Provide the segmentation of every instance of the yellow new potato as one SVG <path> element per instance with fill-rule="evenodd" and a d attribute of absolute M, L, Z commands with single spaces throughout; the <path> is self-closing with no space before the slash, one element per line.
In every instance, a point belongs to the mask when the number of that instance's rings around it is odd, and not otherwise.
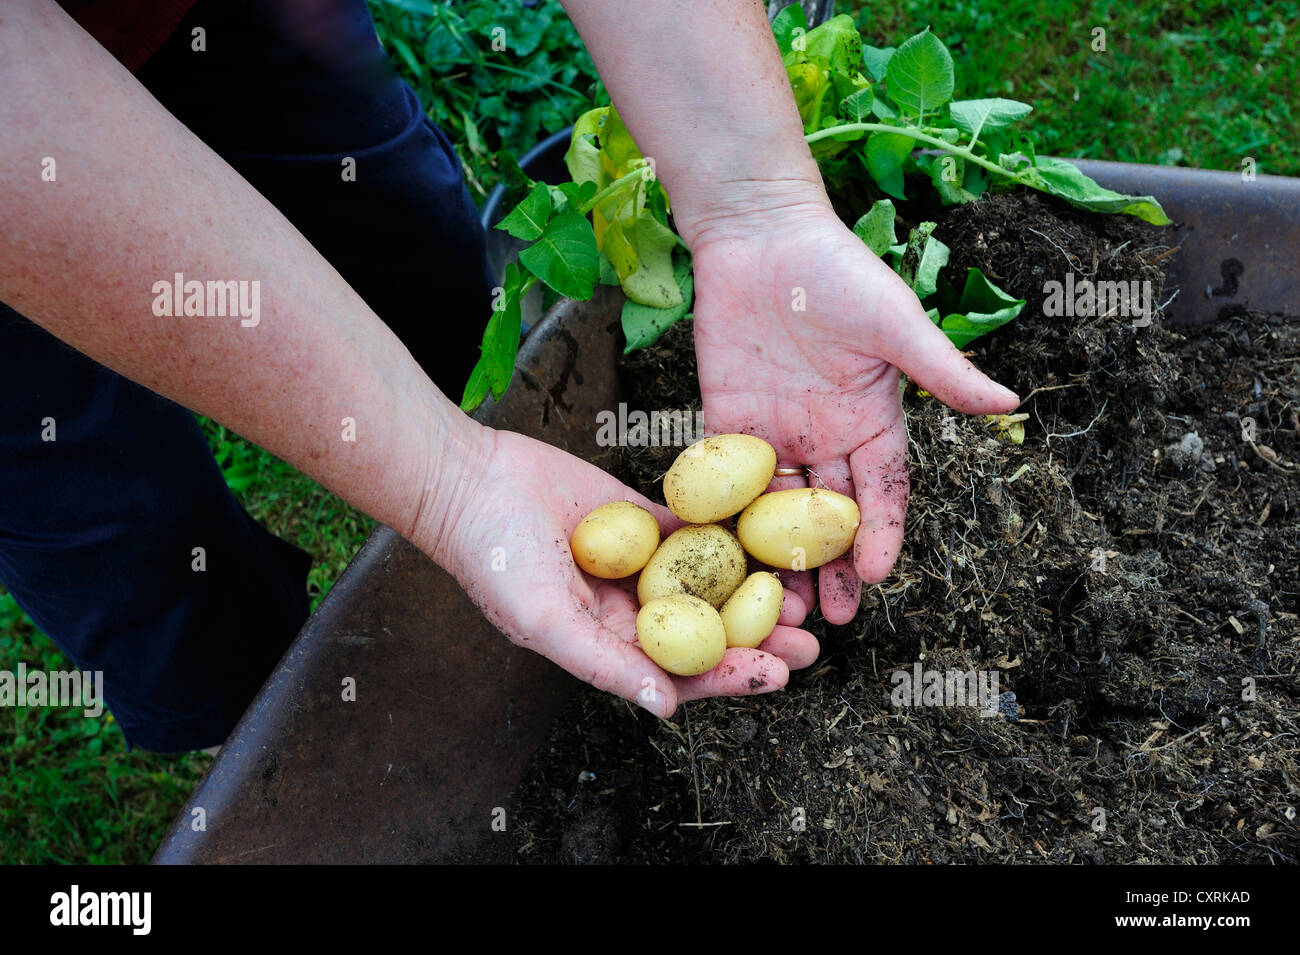
<path fill-rule="evenodd" d="M 739 541 L 727 530 L 717 525 L 700 525 L 680 528 L 665 539 L 646 565 L 638 582 L 638 599 L 643 606 L 655 599 L 678 593 L 686 593 L 704 600 L 715 609 L 720 608 L 743 582 L 746 575 L 746 558 Z"/>
<path fill-rule="evenodd" d="M 820 566 L 844 554 L 851 547 L 860 522 L 860 513 L 856 502 L 846 496 L 824 489 L 804 488 L 764 494 L 747 507 L 737 520 L 737 534 L 745 550 L 763 564 L 786 569 L 805 570 Z"/>
<path fill-rule="evenodd" d="M 722 619 L 714 608 L 701 599 L 685 594 L 676 594 L 651 600 L 639 610 L 636 622 L 637 635 L 641 648 L 652 661 L 671 674 L 691 676 L 707 672 L 720 662 L 727 648 L 727 641 Z"/>
<path fill-rule="evenodd" d="M 778 621 L 784 596 L 782 585 L 774 574 L 767 572 L 758 572 L 749 576 L 725 604 L 720 613 L 726 635 L 727 647 L 756 648 L 771 634 Z"/>
<path fill-rule="evenodd" d="M 603 579 L 616 579 L 630 576 L 643 568 L 655 552 L 660 540 L 659 527 L 655 518 L 643 508 L 631 502 L 620 501 L 602 505 L 586 516 L 574 530 L 570 543 L 575 561 L 587 573 Z"/>
<path fill-rule="evenodd" d="M 697 524 L 713 523 L 736 514 L 761 494 L 772 480 L 777 461 L 775 450 L 765 440 L 745 434 L 726 434 L 706 438 L 686 448 L 678 456 L 665 476 L 663 486 L 667 506 L 682 520 Z"/>

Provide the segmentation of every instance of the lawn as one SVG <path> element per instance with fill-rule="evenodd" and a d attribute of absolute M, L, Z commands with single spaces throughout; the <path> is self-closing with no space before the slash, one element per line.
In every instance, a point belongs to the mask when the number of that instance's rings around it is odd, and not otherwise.
<path fill-rule="evenodd" d="M 1194 8 L 1144 1 L 1090 4 L 1073 13 L 1063 4 L 1025 0 L 919 3 L 911 0 L 857 11 L 856 21 L 880 45 L 890 45 L 930 24 L 953 51 L 961 97 L 1007 96 L 1036 104 L 1031 125 L 1041 153 L 1236 170 L 1250 157 L 1260 173 L 1300 176 L 1300 135 L 1295 108 L 1298 4 L 1203 3 Z M 481 203 L 500 176 L 501 164 L 577 115 L 600 89 L 588 57 L 555 0 L 525 9 L 512 0 L 469 0 L 441 5 L 422 0 L 372 0 L 380 37 L 430 112 L 456 142 L 474 198 Z M 0 713 L 0 863 L 137 863 L 146 861 L 210 760 L 207 756 L 128 753 L 109 713 L 96 720 L 60 709 L 14 708 Z M 310 581 L 314 606 L 327 592 L 375 524 L 278 459 L 210 421 L 203 425 L 229 484 L 251 514 L 313 555 Z M 66 659 L 0 588 L 0 668 L 70 669 Z M 1096 50 L 1095 28 L 1105 29 L 1105 50 Z"/>

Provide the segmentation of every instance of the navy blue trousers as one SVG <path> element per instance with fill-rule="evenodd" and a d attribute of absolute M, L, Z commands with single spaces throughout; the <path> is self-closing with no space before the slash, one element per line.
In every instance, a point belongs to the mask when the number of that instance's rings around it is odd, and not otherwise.
<path fill-rule="evenodd" d="M 305 583 L 310 557 L 257 525 L 232 497 L 192 414 L 76 352 L 18 314 L 0 304 L 0 583 L 82 670 L 103 670 L 106 702 L 131 745 L 165 753 L 222 743 L 309 615 Z M 491 297 L 482 230 L 449 141 L 423 114 L 415 95 L 388 66 L 362 0 L 201 1 L 137 77 L 163 105 L 221 155 L 297 227 L 393 330 L 442 389 L 457 399 L 475 359 Z M 140 164 L 167 161 L 141 142 Z M 193 548 L 204 547 L 206 570 L 194 571 Z M 204 29 L 204 51 L 191 48 L 194 27 Z M 348 157 L 355 161 L 355 179 L 342 175 Z M 240 387 L 241 370 L 231 368 L 230 387 Z"/>

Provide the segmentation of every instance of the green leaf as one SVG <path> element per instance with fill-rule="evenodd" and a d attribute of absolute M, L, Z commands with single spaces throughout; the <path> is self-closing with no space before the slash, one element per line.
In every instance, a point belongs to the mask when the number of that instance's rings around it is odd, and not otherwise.
<path fill-rule="evenodd" d="M 797 3 L 791 3 L 782 9 L 772 21 L 772 28 L 779 51 L 784 55 L 792 52 L 792 42 L 796 28 L 806 32 L 807 28 L 806 14 L 801 5 Z"/>
<path fill-rule="evenodd" d="M 1032 106 L 1012 100 L 1000 98 L 953 101 L 949 106 L 951 120 L 959 129 L 971 136 L 972 140 L 977 139 L 984 129 L 995 129 L 1005 127 L 1029 114 L 1032 110 Z"/>
<path fill-rule="evenodd" d="M 519 253 L 519 260 L 522 265 L 557 292 L 570 298 L 585 300 L 591 297 L 599 271 L 596 242 L 591 225 L 584 216 L 570 209 L 557 214 L 548 224 L 536 242 Z"/>
<path fill-rule="evenodd" d="M 487 397 L 488 391 L 487 376 L 481 357 L 473 369 L 465 387 L 459 408 L 468 413 L 477 409 Z"/>
<path fill-rule="evenodd" d="M 598 280 L 599 284 L 609 286 L 615 286 L 620 284 L 620 280 L 617 272 L 604 250 L 599 250 L 599 275 Z"/>
<path fill-rule="evenodd" d="M 496 227 L 521 240 L 529 242 L 536 240 L 543 232 L 553 208 L 550 187 L 543 183 L 536 183 L 525 198 L 498 223 Z"/>
<path fill-rule="evenodd" d="M 1131 214 L 1154 225 L 1170 225 L 1171 221 L 1153 196 L 1127 196 L 1102 187 L 1068 161 L 1050 157 L 1036 157 L 1034 168 L 1026 170 L 1021 180 L 1065 200 L 1078 207 L 1094 212 Z"/>
<path fill-rule="evenodd" d="M 998 164 L 1001 168 L 1013 172 L 1031 171 L 1034 162 L 1032 158 L 1021 152 L 1014 152 L 1010 153 L 1000 153 L 998 157 Z M 1034 184 L 1034 188 L 1043 188 L 1040 181 Z"/>
<path fill-rule="evenodd" d="M 847 123 L 855 123 L 870 122 L 873 116 L 872 109 L 874 94 L 871 87 L 865 87 L 841 100 L 839 110 L 841 116 Z"/>
<path fill-rule="evenodd" d="M 941 241 L 931 236 L 924 244 L 912 283 L 912 288 L 918 298 L 925 298 L 936 292 L 938 276 L 941 270 L 949 261 L 950 249 Z"/>
<path fill-rule="evenodd" d="M 924 222 L 910 231 L 907 247 L 896 271 L 913 290 L 919 299 L 923 299 L 935 292 L 940 271 L 948 262 L 950 251 L 946 245 L 931 235 L 937 224 L 933 222 Z"/>
<path fill-rule="evenodd" d="M 925 115 L 936 110 L 951 99 L 954 86 L 954 70 L 951 56 L 942 42 L 927 30 L 912 37 L 900 46 L 889 61 L 886 76 L 889 95 L 895 105 L 924 119 Z"/>
<path fill-rule="evenodd" d="M 598 192 L 598 184 L 593 181 L 587 181 L 582 183 L 568 182 L 549 187 L 555 208 L 559 209 L 565 205 L 576 210 L 581 210 L 582 206 Z"/>
<path fill-rule="evenodd" d="M 507 266 L 502 308 L 494 311 L 485 331 L 480 360 L 484 364 L 488 384 L 494 394 L 499 397 L 505 393 L 513 373 L 521 332 L 521 300 L 523 293 L 522 276 L 512 262 Z"/>
<path fill-rule="evenodd" d="M 963 189 L 975 197 L 980 197 L 990 186 L 990 176 L 988 172 L 979 166 L 970 166 L 965 169 L 962 185 Z"/>
<path fill-rule="evenodd" d="M 868 73 L 875 82 L 879 83 L 885 80 L 889 63 L 895 52 L 895 47 L 878 48 L 864 44 L 863 49 L 863 60 Z"/>
<path fill-rule="evenodd" d="M 934 156 L 923 156 L 917 165 L 928 174 L 944 205 L 960 204 L 976 200 L 977 195 L 965 188 L 965 182 L 968 172 L 965 161 L 959 157 L 945 154 Z"/>
<path fill-rule="evenodd" d="M 623 219 L 610 222 L 604 234 L 604 248 L 618 273 L 624 292 L 630 300 L 655 308 L 667 308 L 681 304 L 681 293 L 674 276 L 672 253 L 677 241 L 675 234 L 652 217 L 642 216 L 630 221 Z"/>
<path fill-rule="evenodd" d="M 480 356 L 468 380 L 460 405 L 461 410 L 472 411 L 484 401 L 490 390 L 498 399 L 506 392 L 513 373 L 521 332 L 521 301 L 527 286 L 525 277 L 513 262 L 506 266 L 502 295 L 494 301 L 494 309 L 485 329 L 480 350 Z"/>
<path fill-rule="evenodd" d="M 906 161 L 910 155 L 916 141 L 905 135 L 890 133 L 874 133 L 867 142 L 866 151 L 866 165 L 872 176 L 883 191 L 900 200 L 905 199 L 903 170 Z"/>
<path fill-rule="evenodd" d="M 960 312 L 947 315 L 942 321 L 941 328 L 956 347 L 962 348 L 976 338 L 1001 326 L 1019 315 L 1025 304 L 1024 299 L 1015 299 L 988 281 L 979 269 L 970 267 L 958 307 Z"/>
<path fill-rule="evenodd" d="M 689 310 L 693 294 L 692 262 L 689 255 L 680 252 L 674 257 L 673 276 L 678 287 L 681 300 L 679 304 L 666 308 L 651 307 L 628 299 L 624 304 L 621 315 L 622 328 L 627 341 L 624 354 L 649 346 L 655 343 L 667 328 L 683 318 Z"/>
<path fill-rule="evenodd" d="M 886 198 L 875 202 L 869 211 L 861 217 L 853 227 L 853 231 L 868 247 L 876 255 L 882 257 L 896 243 L 895 226 L 895 210 L 892 202 Z"/>

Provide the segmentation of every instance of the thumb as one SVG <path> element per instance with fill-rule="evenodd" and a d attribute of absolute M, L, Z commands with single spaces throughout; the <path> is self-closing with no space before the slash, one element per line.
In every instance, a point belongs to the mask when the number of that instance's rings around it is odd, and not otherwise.
<path fill-rule="evenodd" d="M 878 342 L 879 355 L 904 372 L 916 383 L 948 406 L 966 413 L 1009 413 L 1021 403 L 1015 393 L 989 378 L 964 357 L 943 332 L 932 322 L 912 296 L 912 302 L 906 304 L 881 333 Z"/>

